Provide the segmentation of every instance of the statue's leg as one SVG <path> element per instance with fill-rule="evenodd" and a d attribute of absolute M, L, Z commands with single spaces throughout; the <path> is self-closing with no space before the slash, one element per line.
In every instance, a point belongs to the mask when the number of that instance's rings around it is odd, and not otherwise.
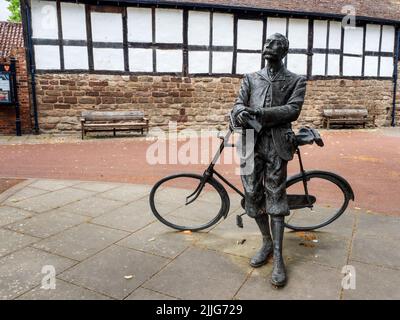
<path fill-rule="evenodd" d="M 277 287 L 283 287 L 286 283 L 286 270 L 282 253 L 284 232 L 284 217 L 290 214 L 287 198 L 286 189 L 287 167 L 288 162 L 280 158 L 276 151 L 271 139 L 268 145 L 267 164 L 267 168 L 265 176 L 266 209 L 266 211 L 271 217 L 271 226 L 273 241 L 273 270 L 271 280 L 272 284 Z"/>
<path fill-rule="evenodd" d="M 250 261 L 250 265 L 255 268 L 260 267 L 267 263 L 268 257 L 272 254 L 273 250 L 272 240 L 270 231 L 269 218 L 265 210 L 264 179 L 265 159 L 261 155 L 256 152 L 254 156 L 254 168 L 250 174 L 244 175 L 241 176 L 245 193 L 245 198 L 246 212 L 250 217 L 254 218 L 262 234 L 262 245 L 260 249 Z"/>

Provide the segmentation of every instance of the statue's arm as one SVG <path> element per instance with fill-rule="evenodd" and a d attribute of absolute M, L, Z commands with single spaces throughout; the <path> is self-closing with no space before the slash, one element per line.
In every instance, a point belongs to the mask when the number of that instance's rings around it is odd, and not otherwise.
<path fill-rule="evenodd" d="M 231 112 L 233 118 L 236 119 L 237 115 L 244 111 L 248 106 L 249 108 L 250 90 L 250 83 L 248 77 L 248 75 L 245 75 L 241 83 L 241 85 L 238 96 L 236 100 L 233 108 Z"/>
<path fill-rule="evenodd" d="M 261 109 L 261 115 L 260 115 L 262 123 L 266 126 L 271 127 L 295 121 L 297 120 L 300 114 L 304 101 L 306 90 L 306 80 L 304 77 L 300 77 L 297 81 L 295 87 L 291 96 L 286 104 L 281 106 L 270 108 L 265 109 Z"/>

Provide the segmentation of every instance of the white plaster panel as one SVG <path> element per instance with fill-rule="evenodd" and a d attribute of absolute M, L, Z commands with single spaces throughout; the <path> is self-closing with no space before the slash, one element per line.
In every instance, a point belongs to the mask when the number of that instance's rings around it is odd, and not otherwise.
<path fill-rule="evenodd" d="M 245 49 L 262 50 L 263 21 L 251 20 L 238 20 L 238 45 L 237 43 L 239 49 Z"/>
<path fill-rule="evenodd" d="M 32 24 L 33 38 L 58 39 L 58 26 L 57 17 L 56 2 L 45 1 L 31 0 Z"/>
<path fill-rule="evenodd" d="M 213 45 L 228 46 L 233 46 L 233 15 L 228 14 L 213 13 Z"/>
<path fill-rule="evenodd" d="M 103 70 L 120 71 L 124 71 L 124 58 L 122 49 L 104 48 L 93 48 L 93 52 L 94 68 L 96 70 Z"/>
<path fill-rule="evenodd" d="M 328 55 L 328 73 L 326 73 L 330 76 L 335 76 L 340 74 L 340 55 L 331 54 L 333 55 Z"/>
<path fill-rule="evenodd" d="M 289 19 L 289 29 L 288 38 L 290 43 L 290 47 L 292 48 L 301 49 L 307 49 L 308 47 L 308 20 L 306 19 Z"/>
<path fill-rule="evenodd" d="M 287 23 L 287 19 L 283 18 L 268 18 L 267 21 L 267 31 L 266 29 L 267 38 L 276 33 L 279 33 L 283 35 L 286 35 Z"/>
<path fill-rule="evenodd" d="M 209 45 L 210 37 L 210 12 L 189 11 L 188 22 L 188 41 L 189 45 Z"/>
<path fill-rule="evenodd" d="M 341 40 L 342 26 L 340 22 L 337 22 L 331 21 L 330 24 L 329 47 L 331 49 L 341 49 Z"/>
<path fill-rule="evenodd" d="M 237 74 L 243 74 L 255 72 L 261 69 L 261 56 L 260 54 L 248 53 L 238 53 L 237 56 L 237 61 L 236 66 L 237 70 Z"/>
<path fill-rule="evenodd" d="M 209 73 L 209 52 L 207 51 L 189 51 L 189 73 L 193 74 L 198 73 Z"/>
<path fill-rule="evenodd" d="M 183 56 L 182 50 L 158 50 L 156 51 L 157 57 L 157 72 L 182 72 L 182 66 L 183 68 L 182 61 L 182 54 Z"/>
<path fill-rule="evenodd" d="M 366 48 L 365 46 L 366 51 L 370 51 L 379 52 L 380 32 L 381 28 L 380 25 L 367 25 L 366 32 Z"/>
<path fill-rule="evenodd" d="M 127 8 L 127 14 L 128 36 L 128 41 L 133 42 L 152 42 L 152 12 L 151 8 L 135 8 L 129 7 L 131 8 Z"/>
<path fill-rule="evenodd" d="M 65 46 L 63 47 L 64 53 L 64 65 L 65 69 L 80 69 L 87 70 L 88 68 L 88 50 L 86 46 Z"/>
<path fill-rule="evenodd" d="M 183 10 L 167 9 L 156 9 L 156 42 L 161 43 L 183 43 Z"/>
<path fill-rule="evenodd" d="M 365 59 L 365 65 L 364 76 L 370 76 L 377 77 L 378 75 L 378 57 L 370 56 L 366 56 Z"/>
<path fill-rule="evenodd" d="M 355 54 L 362 54 L 363 52 L 363 35 L 364 31 L 362 27 L 352 28 L 347 27 L 346 29 L 345 27 L 344 44 L 344 53 Z"/>
<path fill-rule="evenodd" d="M 325 75 L 325 74 L 326 54 L 314 54 L 313 57 L 312 74 L 315 75 Z"/>
<path fill-rule="evenodd" d="M 122 23 L 122 15 L 119 13 L 92 12 L 91 15 L 92 33 L 92 37 L 93 41 L 98 42 L 123 42 Z"/>
<path fill-rule="evenodd" d="M 138 48 L 138 49 L 129 48 L 129 67 L 130 71 L 137 72 L 152 72 L 153 70 L 153 50 L 151 49 L 142 49 Z"/>
<path fill-rule="evenodd" d="M 314 20 L 314 31 L 313 46 L 314 48 L 325 49 L 327 45 L 327 21 Z"/>
<path fill-rule="evenodd" d="M 212 73 L 232 73 L 232 65 L 233 53 L 231 52 L 213 52 L 213 54 Z"/>
<path fill-rule="evenodd" d="M 390 26 L 383 26 L 382 39 L 382 43 L 381 52 L 394 52 L 395 32 L 394 27 Z"/>
<path fill-rule="evenodd" d="M 362 74 L 362 58 L 354 57 L 346 57 L 346 55 L 343 59 L 343 75 L 346 76 L 361 76 Z"/>
<path fill-rule="evenodd" d="M 389 57 L 381 57 L 381 61 L 380 74 L 381 77 L 392 77 L 393 75 L 394 67 L 393 58 Z"/>
<path fill-rule="evenodd" d="M 35 45 L 34 48 L 35 52 L 35 56 L 36 68 L 39 69 L 45 69 L 49 70 L 54 69 L 60 69 L 60 59 L 59 48 L 58 46 L 48 45 Z"/>
<path fill-rule="evenodd" d="M 288 55 L 287 64 L 287 68 L 292 72 L 297 73 L 295 74 L 306 75 L 307 73 L 307 55 L 303 54 L 290 54 Z"/>
<path fill-rule="evenodd" d="M 86 24 L 85 5 L 81 4 L 69 3 L 61 2 L 61 11 L 63 39 L 70 40 L 87 40 L 86 28 Z"/>

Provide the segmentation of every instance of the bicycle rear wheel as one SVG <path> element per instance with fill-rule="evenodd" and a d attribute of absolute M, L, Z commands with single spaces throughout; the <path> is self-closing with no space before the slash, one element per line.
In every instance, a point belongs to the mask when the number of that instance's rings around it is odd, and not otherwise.
<path fill-rule="evenodd" d="M 291 208 L 291 214 L 286 220 L 286 227 L 295 231 L 309 231 L 318 229 L 326 226 L 336 220 L 344 213 L 348 206 L 350 200 L 354 200 L 354 196 L 350 186 L 344 179 L 332 173 L 319 171 L 306 172 L 308 193 L 313 200 L 312 206 L 305 208 Z M 305 191 L 303 183 L 303 177 L 299 175 L 288 180 L 287 185 L 287 195 L 304 195 Z"/>
<path fill-rule="evenodd" d="M 151 210 L 157 219 L 164 224 L 174 229 L 182 231 L 188 230 L 191 231 L 199 231 L 210 227 L 218 222 L 222 217 L 226 216 L 229 210 L 230 204 L 229 196 L 223 186 L 213 178 L 209 177 L 202 190 L 197 190 L 203 181 L 204 177 L 196 174 L 178 174 L 161 179 L 152 189 L 149 197 Z M 191 202 L 197 194 L 195 190 L 200 192 L 195 201 Z"/>

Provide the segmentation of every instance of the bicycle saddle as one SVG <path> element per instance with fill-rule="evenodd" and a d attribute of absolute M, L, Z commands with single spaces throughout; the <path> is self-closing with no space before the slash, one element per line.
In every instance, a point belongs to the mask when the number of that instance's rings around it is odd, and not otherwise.
<path fill-rule="evenodd" d="M 315 129 L 308 127 L 304 127 L 299 130 L 298 134 L 296 134 L 296 141 L 298 146 L 309 145 L 307 144 L 311 145 L 315 142 L 318 146 L 323 147 L 324 143 L 318 131 Z"/>

